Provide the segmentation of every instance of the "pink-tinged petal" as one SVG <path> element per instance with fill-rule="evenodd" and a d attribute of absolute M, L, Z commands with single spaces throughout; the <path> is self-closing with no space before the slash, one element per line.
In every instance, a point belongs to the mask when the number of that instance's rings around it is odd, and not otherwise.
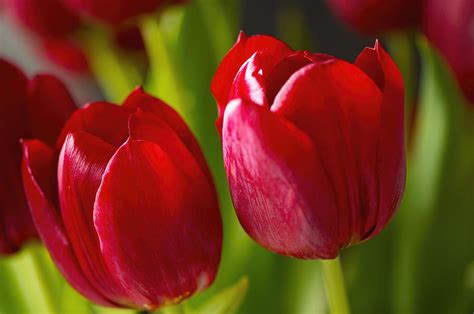
<path fill-rule="evenodd" d="M 206 175 L 212 183 L 212 177 L 207 164 L 206 160 L 196 139 L 189 128 L 184 121 L 174 109 L 159 99 L 152 96 L 144 92 L 142 88 L 138 87 L 128 96 L 123 105 L 124 108 L 136 109 L 138 108 L 146 112 L 154 114 L 158 119 L 168 124 L 169 127 L 173 129 L 197 161 Z"/>
<path fill-rule="evenodd" d="M 127 304 L 126 292 L 104 263 L 93 221 L 93 215 L 94 201 L 106 166 L 115 151 L 114 147 L 99 138 L 84 132 L 77 132 L 67 136 L 60 155 L 58 165 L 58 186 L 60 207 L 64 225 L 75 255 L 84 275 L 94 288 L 98 292 L 112 302 L 120 304 Z"/>
<path fill-rule="evenodd" d="M 120 146 L 125 142 L 128 136 L 128 116 L 135 111 L 128 108 L 120 107 L 111 103 L 103 102 L 96 102 L 87 105 L 83 108 L 76 111 L 67 122 L 62 131 L 56 144 L 56 148 L 60 149 L 67 135 L 71 133 L 82 131 L 89 133 L 118 148 Z"/>
<path fill-rule="evenodd" d="M 38 139 L 44 142 L 53 148 L 61 131 L 61 130 L 68 119 L 76 109 L 75 104 L 65 85 L 58 79 L 50 75 L 43 74 L 35 76 L 30 82 L 28 88 L 28 117 L 31 135 L 32 138 Z"/>
<path fill-rule="evenodd" d="M 245 230 L 261 245 L 274 252 L 300 258 L 333 258 L 337 256 L 339 247 L 338 234 L 337 211 L 334 200 L 336 196 L 329 185 L 324 169 L 321 165 L 319 155 L 309 137 L 291 124 L 270 112 L 267 108 L 235 99 L 228 106 L 225 113 L 222 139 L 225 165 L 233 201 L 240 222 Z"/>
<path fill-rule="evenodd" d="M 404 86 L 403 79 L 400 72 L 394 62 L 377 41 L 375 45 L 374 49 L 366 48 L 357 59 L 355 64 L 368 74 L 377 84 L 383 92 L 383 98 L 381 106 L 381 114 L 379 124 L 380 131 L 378 136 L 377 153 L 378 157 L 377 168 L 379 181 L 380 201 L 379 216 L 377 226 L 371 236 L 377 234 L 386 224 L 391 217 L 398 206 L 405 187 L 405 183 L 406 171 L 405 166 L 404 117 Z"/>
<path fill-rule="evenodd" d="M 134 303 L 138 308 L 154 309 L 164 304 L 177 302 L 210 285 L 215 277 L 220 259 L 222 240 L 222 226 L 219 210 L 214 191 L 198 164 L 190 157 L 185 157 L 188 153 L 184 147 L 175 146 L 174 152 L 178 152 L 178 156 L 169 155 L 159 145 L 148 141 L 129 139 L 117 152 L 108 165 L 96 198 L 94 214 L 95 225 L 99 235 L 104 258 L 108 265 L 119 277 L 121 283 L 135 299 Z M 177 161 L 186 158 L 186 167 Z M 174 145 L 170 141 L 163 146 Z"/>
<path fill-rule="evenodd" d="M 281 41 L 270 36 L 258 35 L 249 37 L 242 32 L 238 36 L 237 41 L 221 62 L 213 79 L 211 85 L 211 90 L 217 102 L 219 114 L 217 122 L 218 128 L 220 131 L 225 108 L 230 98 L 229 98 L 235 76 L 246 60 L 257 52 L 266 52 L 269 59 L 267 63 L 269 67 L 268 71 L 283 58 L 293 53 L 293 51 L 288 45 Z"/>
<path fill-rule="evenodd" d="M 113 305 L 106 298 L 96 291 L 85 277 L 78 263 L 66 233 L 60 216 L 55 205 L 57 196 L 56 185 L 54 181 L 55 176 L 56 157 L 52 149 L 41 142 L 36 140 L 23 141 L 23 162 L 22 166 L 23 180 L 26 194 L 28 199 L 32 217 L 42 240 L 59 269 L 71 285 L 83 295 L 96 303 L 107 306 Z"/>
<path fill-rule="evenodd" d="M 26 100 L 27 78 L 19 69 L 12 64 L 1 58 L 0 59 L 0 146 L 2 150 L 0 157 L 0 254 L 7 254 L 18 250 L 23 242 L 36 234 L 35 227 L 30 217 L 21 181 L 21 152 L 20 139 L 28 136 L 28 125 L 26 117 Z"/>
<path fill-rule="evenodd" d="M 332 59 L 325 62 L 309 65 L 296 72 L 280 90 L 271 109 L 275 113 L 291 121 L 312 138 L 315 146 L 321 157 L 322 166 L 326 170 L 334 192 L 337 196 L 337 204 L 339 220 L 339 238 L 341 247 L 356 243 L 364 238 L 376 228 L 379 199 L 378 194 L 377 157 L 377 141 L 379 134 L 379 125 L 382 95 L 376 84 L 363 72 L 354 65 L 340 60 Z"/>
<path fill-rule="evenodd" d="M 80 19 L 70 10 L 64 6 L 61 0 L 5 0 L 5 6 L 16 18 L 23 25 L 36 34 L 46 37 L 53 37 L 58 38 L 67 36 L 80 27 L 81 23 Z"/>

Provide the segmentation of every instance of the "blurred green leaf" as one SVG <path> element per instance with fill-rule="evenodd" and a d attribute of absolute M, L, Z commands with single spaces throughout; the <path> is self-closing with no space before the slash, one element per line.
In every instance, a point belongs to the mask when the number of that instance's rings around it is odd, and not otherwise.
<path fill-rule="evenodd" d="M 469 113 L 453 77 L 444 61 L 423 37 L 418 41 L 423 68 L 422 75 L 419 115 L 417 121 L 413 153 L 409 162 L 407 188 L 402 206 L 396 219 L 396 239 L 394 271 L 394 312 L 418 313 L 422 312 L 453 313 L 453 309 L 458 309 L 460 313 L 473 310 L 466 308 L 466 299 L 461 299 L 464 273 L 468 263 L 474 258 L 474 245 L 464 241 L 474 236 L 472 225 L 474 218 L 474 202 L 472 190 L 472 169 L 468 170 L 474 159 L 473 146 L 474 139 L 472 113 Z"/>
<path fill-rule="evenodd" d="M 204 304 L 196 310 L 193 311 L 194 314 L 234 314 L 242 303 L 247 293 L 249 283 L 247 277 L 242 277 L 237 283 L 232 286 L 225 289 L 216 294 L 211 298 Z"/>

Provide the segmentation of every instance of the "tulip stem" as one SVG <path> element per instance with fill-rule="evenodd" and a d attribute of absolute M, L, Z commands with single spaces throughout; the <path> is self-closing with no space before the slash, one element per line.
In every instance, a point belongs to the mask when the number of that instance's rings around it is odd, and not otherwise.
<path fill-rule="evenodd" d="M 349 314 L 350 310 L 346 292 L 343 274 L 341 265 L 339 257 L 332 260 L 321 260 L 322 265 L 324 282 L 329 306 L 332 314 Z"/>

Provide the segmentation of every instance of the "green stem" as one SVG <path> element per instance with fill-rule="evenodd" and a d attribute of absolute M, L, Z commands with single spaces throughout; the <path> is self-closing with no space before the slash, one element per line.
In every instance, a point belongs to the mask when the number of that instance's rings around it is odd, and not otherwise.
<path fill-rule="evenodd" d="M 339 257 L 332 260 L 322 260 L 321 263 L 322 263 L 323 275 L 327 296 L 328 301 L 331 313 L 336 314 L 349 314 L 350 310 L 346 292 L 342 269 Z"/>
<path fill-rule="evenodd" d="M 140 71 L 134 59 L 119 50 L 112 41 L 109 33 L 105 30 L 98 28 L 93 28 L 83 35 L 83 45 L 86 51 L 91 69 L 102 90 L 108 99 L 116 103 L 120 104 L 135 87 L 142 84 L 142 79 Z"/>

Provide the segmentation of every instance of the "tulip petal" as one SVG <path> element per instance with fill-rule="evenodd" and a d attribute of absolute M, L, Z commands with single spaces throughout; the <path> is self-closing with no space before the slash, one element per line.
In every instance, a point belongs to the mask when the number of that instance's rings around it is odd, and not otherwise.
<path fill-rule="evenodd" d="M 354 63 L 370 76 L 383 92 L 383 98 L 381 108 L 381 114 L 379 123 L 380 133 L 378 139 L 378 146 L 377 151 L 378 156 L 377 168 L 380 188 L 380 206 L 377 227 L 371 235 L 371 237 L 378 233 L 386 224 L 397 208 L 404 190 L 406 173 L 405 166 L 404 119 L 404 86 L 402 76 L 394 62 L 377 41 L 374 48 L 375 49 L 365 48 Z"/>
<path fill-rule="evenodd" d="M 128 136 L 128 116 L 135 111 L 128 108 L 120 107 L 111 103 L 105 102 L 96 102 L 87 105 L 83 108 L 75 112 L 67 122 L 62 131 L 55 146 L 59 149 L 61 148 L 65 139 L 68 134 L 81 131 L 89 133 L 118 148 L 125 142 Z"/>
<path fill-rule="evenodd" d="M 1 58 L 0 59 L 0 146 L 2 149 L 0 156 L 0 171 L 1 175 L 0 184 L 0 254 L 8 254 L 18 250 L 23 242 L 36 234 L 33 222 L 30 217 L 21 181 L 21 152 L 20 139 L 28 136 L 28 127 L 26 119 L 26 101 L 27 79 L 25 75 L 16 67 L 12 64 Z"/>
<path fill-rule="evenodd" d="M 53 151 L 47 146 L 41 142 L 36 140 L 23 141 L 23 162 L 22 169 L 25 192 L 29 201 L 31 213 L 41 238 L 61 272 L 73 287 L 86 297 L 96 303 L 107 306 L 113 305 L 106 298 L 95 290 L 85 277 L 79 265 L 72 248 L 60 217 L 54 204 L 54 200 L 57 196 L 54 182 L 56 158 Z"/>
<path fill-rule="evenodd" d="M 119 275 L 121 283 L 129 293 L 142 296 L 147 300 L 137 304 L 143 308 L 154 309 L 160 305 L 177 302 L 208 286 L 214 279 L 220 259 L 222 236 L 222 225 L 214 190 L 196 162 L 190 157 L 186 166 L 177 163 L 175 156 L 171 156 L 155 143 L 131 138 L 118 150 L 108 165 L 96 198 L 94 217 L 95 224 L 100 240 L 104 258 L 111 269 Z M 171 140 L 165 145 L 172 145 Z"/>
<path fill-rule="evenodd" d="M 40 140 L 53 147 L 63 127 L 67 120 L 76 109 L 74 102 L 66 87 L 61 81 L 54 77 L 49 75 L 37 75 L 30 81 L 28 89 L 28 111 L 29 125 L 31 129 L 31 137 Z"/>
<path fill-rule="evenodd" d="M 265 52 L 269 57 L 269 69 L 273 68 L 273 66 L 283 58 L 293 53 L 293 50 L 285 43 L 270 36 L 260 35 L 247 37 L 243 32 L 241 32 L 236 43 L 223 59 L 211 83 L 211 90 L 217 102 L 219 114 L 218 119 L 216 123 L 219 130 L 221 129 L 224 110 L 229 100 L 231 100 L 230 95 L 234 79 L 245 61 L 257 52 Z"/>
<path fill-rule="evenodd" d="M 326 175 L 320 164 L 319 155 L 309 137 L 292 125 L 271 112 L 267 108 L 237 100 L 233 100 L 226 109 L 223 130 L 223 143 L 224 159 L 234 205 L 243 228 L 261 245 L 274 252 L 300 258 L 333 258 L 338 255 L 337 216 L 333 192 L 328 183 Z"/>
<path fill-rule="evenodd" d="M 276 98 L 271 110 L 277 114 L 283 116 L 291 121 L 311 137 L 321 155 L 323 167 L 327 170 L 334 192 L 338 195 L 337 202 L 340 231 L 339 237 L 341 247 L 355 243 L 365 238 L 367 233 L 372 232 L 376 224 L 378 208 L 378 186 L 376 165 L 377 155 L 376 147 L 379 134 L 380 107 L 382 95 L 379 89 L 367 75 L 355 66 L 341 60 L 335 59 L 307 66 L 296 72 L 282 88 Z"/>
<path fill-rule="evenodd" d="M 207 164 L 206 160 L 196 139 L 189 128 L 184 121 L 174 109 L 159 99 L 152 96 L 144 92 L 143 88 L 138 87 L 128 96 L 123 105 L 123 107 L 133 109 L 140 109 L 146 112 L 154 114 L 155 118 L 168 124 L 169 127 L 173 129 L 175 133 L 195 158 L 208 178 L 212 181 L 212 177 Z"/>
<path fill-rule="evenodd" d="M 129 302 L 121 285 L 110 272 L 105 264 L 100 250 L 98 237 L 94 227 L 93 218 L 94 201 L 106 166 L 115 151 L 114 147 L 99 138 L 84 132 L 78 132 L 67 135 L 58 161 L 58 181 L 59 199 L 61 207 L 61 212 L 65 228 L 80 266 L 89 282 L 104 296 L 116 303 L 124 304 Z"/>

